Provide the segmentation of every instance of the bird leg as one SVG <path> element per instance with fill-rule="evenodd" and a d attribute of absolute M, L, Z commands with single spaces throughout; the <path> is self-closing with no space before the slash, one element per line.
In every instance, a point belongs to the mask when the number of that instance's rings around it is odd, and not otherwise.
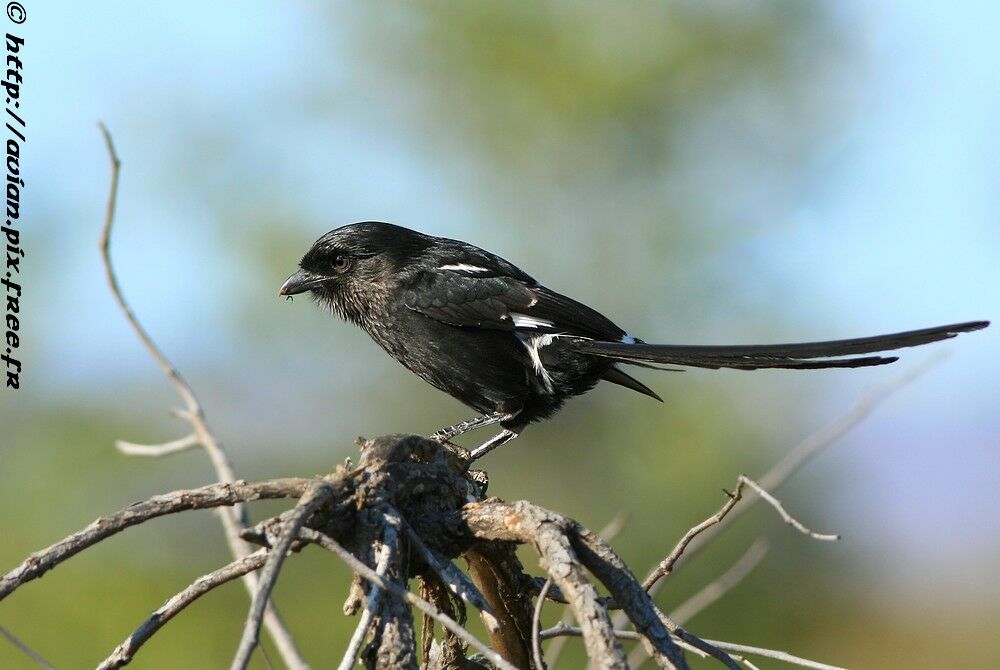
<path fill-rule="evenodd" d="M 446 442 L 467 432 L 480 428 L 492 425 L 501 421 L 508 416 L 500 411 L 495 413 L 476 417 L 445 428 L 440 429 L 431 435 L 431 439 L 441 442 Z"/>
<path fill-rule="evenodd" d="M 509 429 L 505 429 L 478 447 L 472 450 L 469 455 L 469 462 L 470 464 L 495 449 L 518 437 L 519 433 Z"/>

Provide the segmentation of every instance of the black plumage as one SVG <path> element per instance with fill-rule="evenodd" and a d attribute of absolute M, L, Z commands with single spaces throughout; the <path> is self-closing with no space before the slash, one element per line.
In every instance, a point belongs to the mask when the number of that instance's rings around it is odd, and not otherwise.
<path fill-rule="evenodd" d="M 621 364 L 652 368 L 661 365 L 752 370 L 766 368 L 807 369 L 879 365 L 894 362 L 897 358 L 861 355 L 921 345 L 986 327 L 989 322 L 977 321 L 865 338 L 796 344 L 714 346 L 649 344 L 633 337 L 597 311 L 545 287 L 501 257 L 464 242 L 430 236 L 387 223 L 365 222 L 337 228 L 318 239 L 301 260 L 300 267 L 279 290 L 285 296 L 309 291 L 319 301 L 365 330 L 386 352 L 424 380 L 485 415 L 439 431 L 435 436 L 446 440 L 469 430 L 498 422 L 504 430 L 472 453 L 475 458 L 517 436 L 529 423 L 549 417 L 569 398 L 589 391 L 602 379 L 659 399 L 654 392 L 619 368 Z"/>

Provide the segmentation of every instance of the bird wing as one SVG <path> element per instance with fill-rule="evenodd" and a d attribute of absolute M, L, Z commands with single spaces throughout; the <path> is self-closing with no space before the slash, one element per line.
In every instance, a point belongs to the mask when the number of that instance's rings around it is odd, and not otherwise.
<path fill-rule="evenodd" d="M 541 334 L 562 334 L 585 338 L 618 341 L 625 332 L 595 310 L 533 282 L 488 271 L 478 272 L 455 262 L 453 270 L 440 268 L 422 273 L 412 280 L 405 293 L 404 304 L 408 308 L 449 325 Z"/>

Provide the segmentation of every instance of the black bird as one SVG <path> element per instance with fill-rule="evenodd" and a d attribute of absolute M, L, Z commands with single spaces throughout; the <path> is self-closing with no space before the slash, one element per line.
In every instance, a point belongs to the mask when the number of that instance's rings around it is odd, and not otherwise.
<path fill-rule="evenodd" d="M 431 236 L 388 223 L 362 222 L 337 228 L 320 237 L 302 258 L 299 269 L 280 287 L 279 295 L 290 296 L 309 291 L 315 299 L 365 330 L 387 353 L 427 382 L 478 411 L 482 416 L 442 429 L 433 436 L 443 441 L 480 427 L 497 424 L 504 430 L 470 453 L 471 461 L 515 438 L 529 423 L 550 417 L 569 398 L 589 391 L 602 379 L 662 401 L 656 393 L 620 369 L 621 364 L 649 367 L 664 365 L 751 370 L 765 368 L 808 369 L 881 365 L 896 361 L 897 357 L 857 356 L 929 343 L 986 327 L 990 322 L 976 321 L 872 337 L 812 343 L 718 346 L 648 344 L 627 333 L 598 311 L 547 288 L 504 258 L 464 242 Z"/>

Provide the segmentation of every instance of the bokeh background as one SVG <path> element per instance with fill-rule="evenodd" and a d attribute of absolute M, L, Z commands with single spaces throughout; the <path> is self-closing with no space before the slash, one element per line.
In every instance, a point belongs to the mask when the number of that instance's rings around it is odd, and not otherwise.
<path fill-rule="evenodd" d="M 544 283 L 588 302 L 649 341 L 727 343 L 850 337 L 1000 315 L 1000 59 L 997 3 L 733 2 L 550 3 L 76 2 L 27 2 L 24 113 L 28 122 L 22 389 L 0 399 L 0 569 L 110 511 L 154 493 L 211 481 L 209 464 L 195 451 L 157 462 L 119 455 L 112 440 L 163 441 L 184 435 L 185 426 L 167 415 L 178 401 L 115 307 L 103 279 L 97 246 L 109 166 L 95 123 L 109 124 L 124 162 L 114 253 L 124 291 L 148 329 L 193 384 L 239 472 L 245 478 L 324 472 L 353 452 L 353 436 L 430 431 L 468 416 L 468 410 L 406 373 L 362 334 L 303 301 L 279 301 L 275 291 L 316 236 L 343 223 L 375 218 L 474 242 L 514 260 Z M 999 636 L 1000 332 L 995 328 L 937 346 L 950 355 L 778 491 L 787 506 L 815 528 L 844 534 L 838 544 L 810 542 L 758 508 L 675 575 L 659 601 L 669 610 L 728 568 L 759 535 L 770 540 L 770 554 L 736 589 L 689 623 L 703 636 L 771 647 L 849 667 L 993 667 L 1000 664 Z M 615 545 L 638 572 L 645 572 L 690 525 L 715 511 L 740 471 L 759 475 L 799 440 L 845 411 L 870 388 L 892 380 L 937 353 L 922 348 L 891 368 L 808 372 L 639 372 L 667 401 L 664 406 L 616 387 L 600 388 L 487 460 L 494 495 L 531 499 L 599 528 L 620 510 L 631 516 Z M 0 604 L 0 622 L 61 668 L 93 666 L 167 596 L 228 559 L 217 521 L 207 512 L 155 521 L 82 554 Z M 335 663 L 355 623 L 339 615 L 348 577 L 334 560 L 310 552 L 287 565 L 276 600 L 314 667 Z M 237 641 L 247 602 L 242 586 L 234 583 L 196 603 L 142 649 L 135 667 L 226 668 Z M 0 668 L 34 667 L 0 640 Z M 580 666 L 579 642 L 573 641 L 563 667 Z"/>

